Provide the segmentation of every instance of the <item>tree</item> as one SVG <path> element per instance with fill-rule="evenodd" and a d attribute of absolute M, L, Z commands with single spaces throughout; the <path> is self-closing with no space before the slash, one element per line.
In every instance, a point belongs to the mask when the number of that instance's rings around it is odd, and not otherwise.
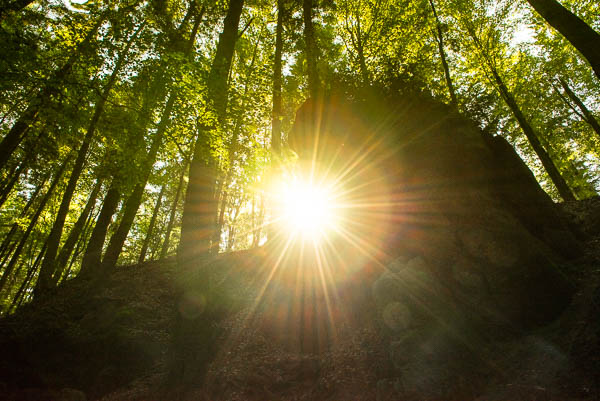
<path fill-rule="evenodd" d="M 213 352 L 211 344 L 215 341 L 210 319 L 212 307 L 209 278 L 205 269 L 200 268 L 199 273 L 192 273 L 196 277 L 191 280 L 192 268 L 202 263 L 200 256 L 206 257 L 210 251 L 210 242 L 213 237 L 215 219 L 217 215 L 216 201 L 214 197 L 215 184 L 214 165 L 210 152 L 210 127 L 202 123 L 194 145 L 193 157 L 190 164 L 188 188 L 186 192 L 182 219 L 181 238 L 177 253 L 178 265 L 182 275 L 190 281 L 185 286 L 193 285 L 193 290 L 205 299 L 206 307 L 198 312 L 194 319 L 189 319 L 178 312 L 173 339 L 173 357 L 167 380 L 172 383 L 180 383 L 185 386 L 194 380 L 201 380 Z M 227 12 L 207 81 L 207 100 L 216 115 L 217 123 L 221 124 L 225 121 L 228 99 L 228 79 L 238 34 L 238 30 L 244 0 L 230 0 Z M 185 302 L 185 289 L 181 288 L 177 302 Z M 194 345 L 197 340 L 203 344 L 203 350 Z"/>
<path fill-rule="evenodd" d="M 581 19 L 562 5 L 557 0 L 527 0 L 530 5 L 553 27 L 563 35 L 583 56 L 588 61 L 598 78 L 600 79 L 600 34 L 594 30 Z"/>
<path fill-rule="evenodd" d="M 54 283 L 52 279 L 56 269 L 56 257 L 65 221 L 77 183 L 83 171 L 84 164 L 95 133 L 97 124 L 104 110 L 104 106 L 117 79 L 119 73 L 132 44 L 139 34 L 145 27 L 145 23 L 141 23 L 137 28 L 135 32 L 131 35 L 122 51 L 117 58 L 115 66 L 99 99 L 83 140 L 73 167 L 69 181 L 65 190 L 63 196 L 56 218 L 48 239 L 45 256 L 41 266 L 39 277 L 36 286 L 36 294 L 39 294 L 53 287 Z"/>

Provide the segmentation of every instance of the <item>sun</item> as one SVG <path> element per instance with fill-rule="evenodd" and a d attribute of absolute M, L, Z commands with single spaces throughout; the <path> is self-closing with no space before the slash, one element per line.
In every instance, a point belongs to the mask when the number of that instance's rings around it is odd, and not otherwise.
<path fill-rule="evenodd" d="M 319 239 L 334 231 L 340 219 L 339 204 L 336 199 L 335 192 L 330 185 L 297 178 L 294 178 L 280 184 L 277 199 L 277 208 L 282 228 L 294 235 L 300 236 L 306 239 Z"/>

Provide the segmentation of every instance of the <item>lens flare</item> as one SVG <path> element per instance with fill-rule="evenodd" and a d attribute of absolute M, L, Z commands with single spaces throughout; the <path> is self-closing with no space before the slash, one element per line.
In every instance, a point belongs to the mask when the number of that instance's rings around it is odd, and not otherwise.
<path fill-rule="evenodd" d="M 339 220 L 338 208 L 335 195 L 329 186 L 295 178 L 280 185 L 277 208 L 280 218 L 282 228 L 293 235 L 298 235 L 304 238 L 317 239 L 323 238 L 328 233 L 334 230 Z"/>

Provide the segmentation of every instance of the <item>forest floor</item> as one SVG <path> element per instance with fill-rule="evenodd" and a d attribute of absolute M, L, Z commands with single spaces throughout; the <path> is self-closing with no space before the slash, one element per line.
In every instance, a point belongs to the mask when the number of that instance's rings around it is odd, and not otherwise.
<path fill-rule="evenodd" d="M 480 357 L 482 362 L 455 374 L 451 385 L 442 394 L 434 388 L 438 382 L 429 380 L 437 374 L 431 365 L 415 366 L 411 383 L 418 383 L 421 391 L 413 392 L 405 377 L 397 375 L 386 331 L 367 305 L 358 318 L 343 320 L 326 346 L 302 353 L 270 326 L 277 319 L 269 305 L 253 306 L 245 301 L 255 299 L 260 288 L 241 290 L 245 270 L 252 278 L 252 269 L 263 257 L 261 249 L 220 256 L 219 265 L 225 266 L 224 277 L 236 277 L 228 281 L 231 305 L 238 305 L 220 321 L 220 343 L 204 383 L 175 395 L 163 385 L 167 370 L 175 304 L 172 284 L 176 265 L 172 259 L 119 268 L 103 288 L 90 288 L 89 283 L 75 281 L 64 284 L 52 298 L 23 307 L 16 315 L 0 320 L 0 400 L 160 400 L 168 398 L 186 400 L 429 400 L 600 400 L 600 225 L 600 198 L 561 206 L 587 236 L 584 253 L 568 273 L 577 290 L 569 307 L 551 324 L 533 331 L 494 342 Z"/>

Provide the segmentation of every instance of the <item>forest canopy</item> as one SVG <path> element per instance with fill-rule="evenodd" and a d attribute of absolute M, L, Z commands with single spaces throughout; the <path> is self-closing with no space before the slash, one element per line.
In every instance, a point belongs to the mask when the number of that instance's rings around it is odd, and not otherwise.
<path fill-rule="evenodd" d="M 284 174 L 291 183 L 299 153 L 290 142 L 296 111 L 307 100 L 335 94 L 343 96 L 371 87 L 407 93 L 418 92 L 446 104 L 473 121 L 487 135 L 504 137 L 513 145 L 548 194 L 556 201 L 595 197 L 600 185 L 600 3 L 593 0 L 459 0 L 318 0 L 136 1 L 4 0 L 0 9 L 0 308 L 3 314 L 75 277 L 102 277 L 120 264 L 133 264 L 175 255 L 183 265 L 199 255 L 261 247 L 272 236 L 271 223 L 278 218 L 271 198 L 273 182 Z M 291 218 L 304 223 L 308 217 L 324 220 L 314 188 L 308 202 L 315 215 Z M 293 189 L 284 205 L 306 203 Z"/>

